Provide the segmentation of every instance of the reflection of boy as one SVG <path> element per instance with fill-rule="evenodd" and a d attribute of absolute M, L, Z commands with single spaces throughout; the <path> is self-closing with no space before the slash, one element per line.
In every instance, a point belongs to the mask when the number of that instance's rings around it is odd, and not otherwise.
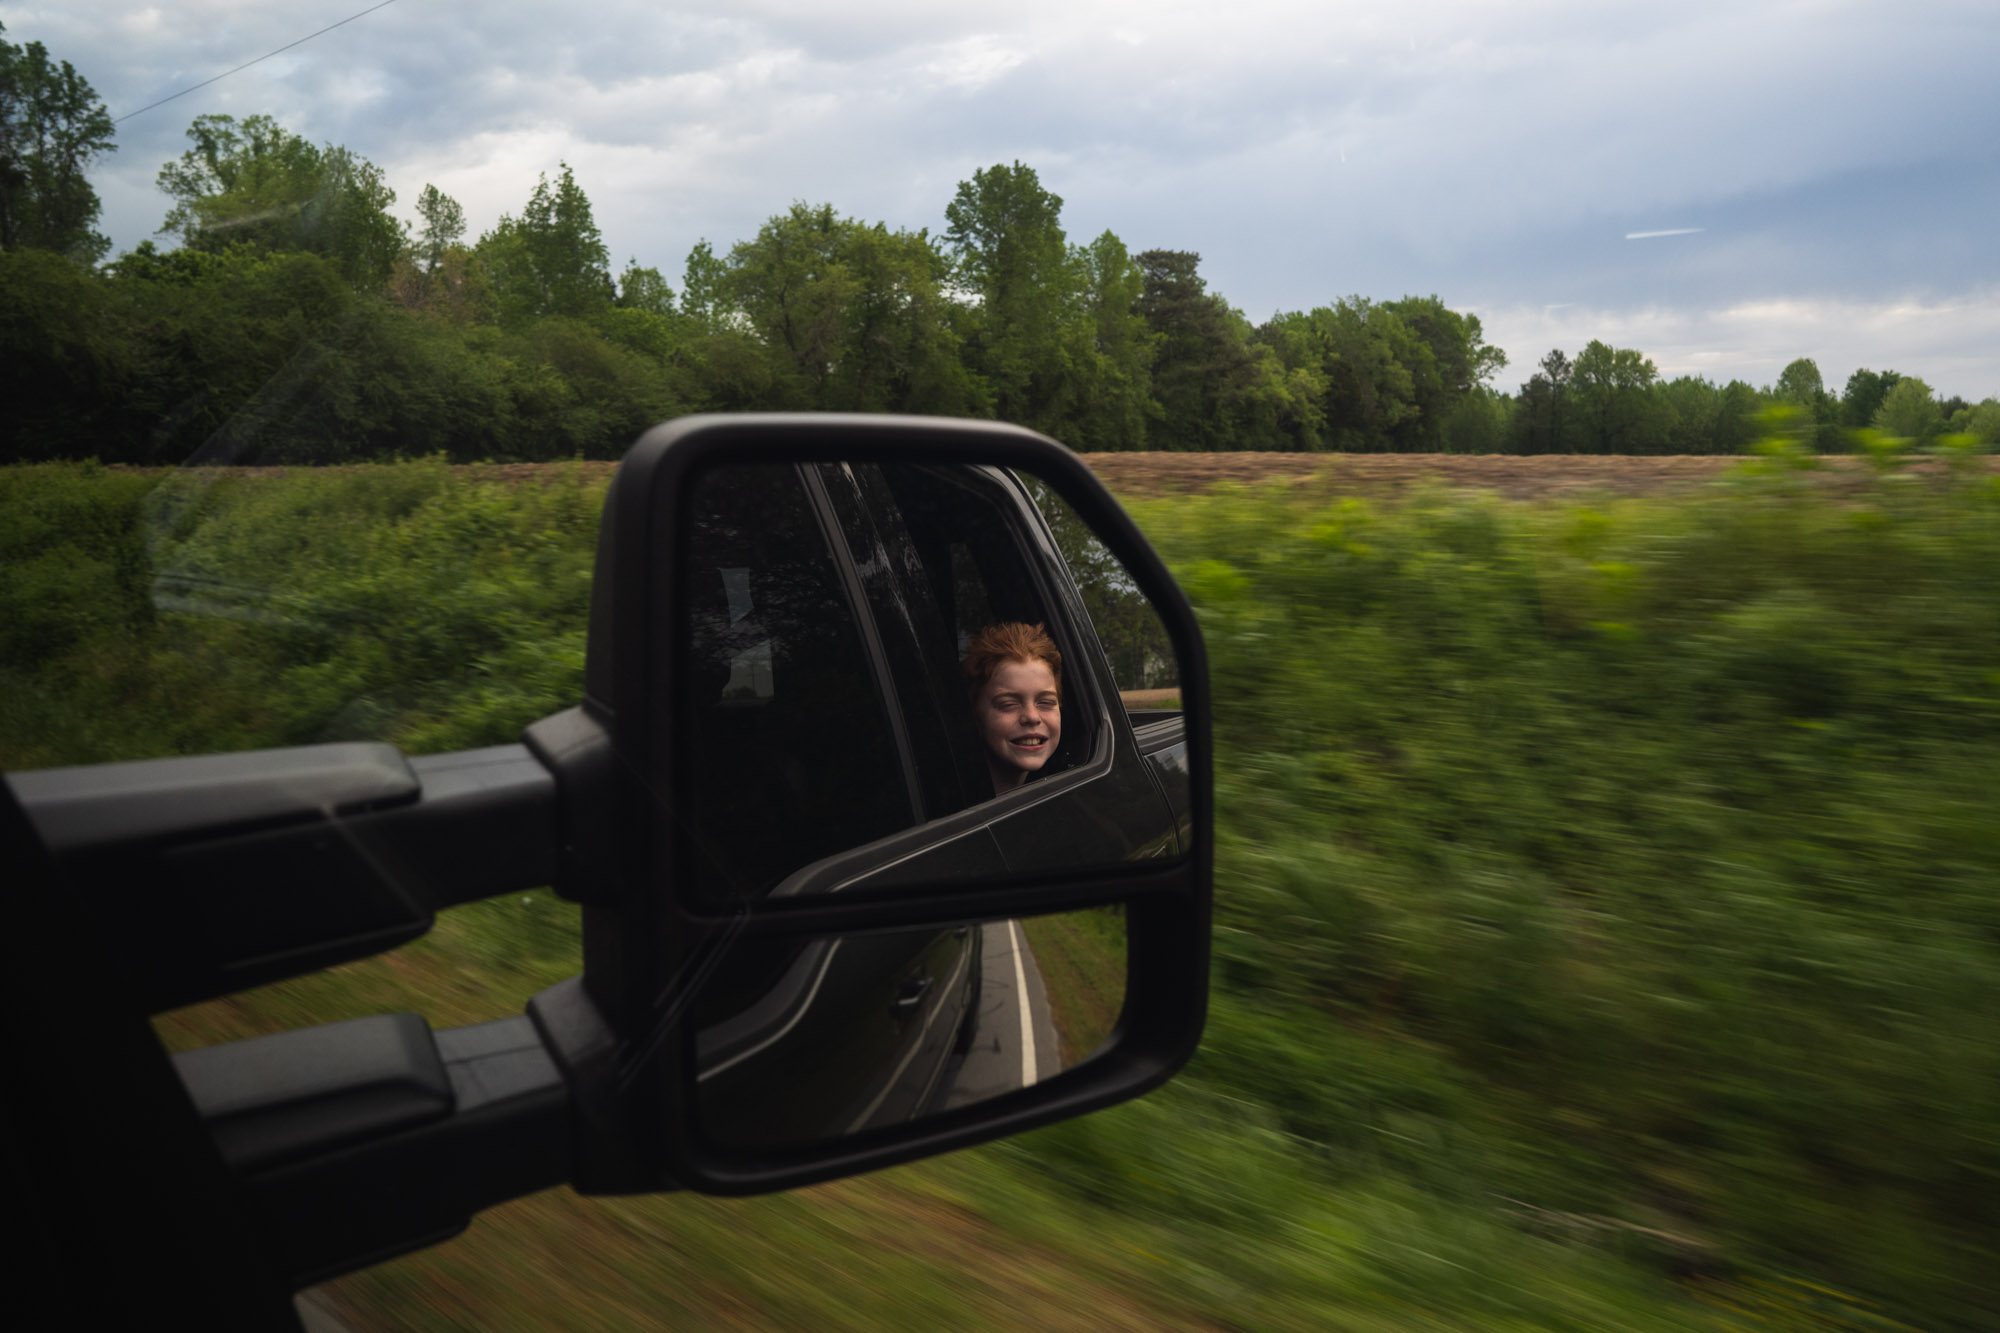
<path fill-rule="evenodd" d="M 1042 626 L 1011 622 L 990 626 L 971 638 L 962 666 L 977 725 L 983 740 L 996 795 L 1015 788 L 1045 766 L 1060 740 L 1061 654 Z"/>

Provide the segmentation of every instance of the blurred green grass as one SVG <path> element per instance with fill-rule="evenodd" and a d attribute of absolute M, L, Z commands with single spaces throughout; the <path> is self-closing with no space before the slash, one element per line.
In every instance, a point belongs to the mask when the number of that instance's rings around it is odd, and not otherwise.
<path fill-rule="evenodd" d="M 1692 498 L 1537 506 L 1429 492 L 1377 507 L 1318 486 L 1244 487 L 1129 506 L 1197 603 L 1211 654 L 1218 764 L 1217 928 L 1211 1029 L 1188 1073 L 1141 1102 L 951 1158 L 782 1199 L 578 1201 L 559 1191 L 495 1210 L 458 1241 L 344 1280 L 335 1298 L 365 1326 L 648 1328 L 653 1326 L 1418 1328 L 1986 1328 L 2000 1304 L 2000 1048 L 1989 1035 L 2000 996 L 2000 490 L 1973 474 L 1914 480 L 1889 463 L 1866 493 L 1835 496 L 1796 484 L 1800 459 L 1778 450 Z M 75 465 L 0 469 L 0 763 L 13 768 L 320 740 L 387 738 L 414 752 L 500 742 L 577 696 L 599 482 L 473 483 L 423 462 L 283 476 L 135 476 Z M 163 1019 L 176 1046 L 405 1007 L 447 1024 L 501 1015 L 577 966 L 574 910 L 535 893 L 457 909 L 409 949 Z"/>

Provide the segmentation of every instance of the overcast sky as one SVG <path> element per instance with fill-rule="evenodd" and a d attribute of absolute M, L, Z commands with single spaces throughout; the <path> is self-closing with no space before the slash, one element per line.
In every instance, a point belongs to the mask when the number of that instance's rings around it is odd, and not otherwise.
<path fill-rule="evenodd" d="M 896 0 L 746 0 L 682 3 L 397 0 L 387 7 L 118 126 L 119 151 L 96 169 L 107 229 L 120 251 L 153 233 L 166 209 L 152 181 L 198 113 L 271 114 L 307 139 L 343 144 L 384 167 L 404 213 L 427 181 L 461 201 L 475 235 L 524 203 L 538 175 L 567 160 L 591 199 L 616 268 L 633 256 L 678 281 L 687 250 L 704 237 L 723 251 L 798 198 L 893 226 L 939 230 L 956 184 L 982 165 L 1021 160 L 1061 197 L 1072 241 L 1113 230 L 1131 247 L 1197 250 L 1210 286 L 1255 319 L 1352 295 L 1432 294 L 1478 315 L 1511 362 L 1495 382 L 1512 390 L 1551 346 L 1574 352 L 1592 337 L 1644 350 L 1664 371 L 1769 382 L 1792 356 L 1813 356 L 1834 390 L 1856 366 L 1892 367 L 1973 399 L 2000 394 L 2000 12 L 1994 1 L 1707 0 L 1621 7 L 1579 0 L 1190 4 L 1017 0 L 1001 9 Z M 9 41 L 37 40 L 78 67 L 118 117 L 364 9 L 371 0 L 178 0 L 170 5 L 64 0 L 0 6 Z"/>

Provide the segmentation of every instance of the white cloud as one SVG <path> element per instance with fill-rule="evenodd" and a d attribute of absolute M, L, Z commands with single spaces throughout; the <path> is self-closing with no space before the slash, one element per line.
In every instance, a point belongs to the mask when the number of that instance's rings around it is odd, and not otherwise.
<path fill-rule="evenodd" d="M 983 87 L 1028 60 L 1027 53 L 1011 46 L 1004 39 L 991 35 L 980 35 L 954 41 L 937 50 L 924 64 L 923 69 L 943 86 L 964 90 Z"/>

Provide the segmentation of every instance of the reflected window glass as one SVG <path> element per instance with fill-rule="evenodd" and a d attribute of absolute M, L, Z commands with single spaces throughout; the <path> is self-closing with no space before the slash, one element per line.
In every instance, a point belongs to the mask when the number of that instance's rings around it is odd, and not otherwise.
<path fill-rule="evenodd" d="M 902 757 L 842 579 L 798 472 L 788 465 L 717 469 L 699 481 L 691 504 L 687 598 L 689 607 L 681 778 L 699 883 L 713 893 L 758 895 L 802 865 L 917 823 Z"/>
<path fill-rule="evenodd" d="M 1036 478 L 1024 479 L 1057 544 L 1096 629 L 1121 699 L 1137 726 L 1177 714 L 1180 708 L 1177 656 L 1158 613 L 1120 562 L 1054 490 Z"/>
<path fill-rule="evenodd" d="M 916 555 L 941 632 L 949 638 L 949 650 L 936 650 L 947 661 L 963 724 L 953 730 L 962 770 L 977 800 L 991 795 L 984 756 L 958 666 L 972 637 L 992 625 L 1012 621 L 1044 625 L 1067 664 L 1076 662 L 1078 649 L 1047 602 L 1024 545 L 1025 531 L 1015 492 L 998 475 L 980 470 L 922 465 L 886 464 L 867 470 L 878 477 L 882 502 L 890 503 Z M 1064 729 L 1059 748 L 1035 778 L 1046 779 L 1086 761 L 1097 742 L 1090 708 L 1079 706 L 1084 678 L 1066 665 L 1064 685 Z"/>

